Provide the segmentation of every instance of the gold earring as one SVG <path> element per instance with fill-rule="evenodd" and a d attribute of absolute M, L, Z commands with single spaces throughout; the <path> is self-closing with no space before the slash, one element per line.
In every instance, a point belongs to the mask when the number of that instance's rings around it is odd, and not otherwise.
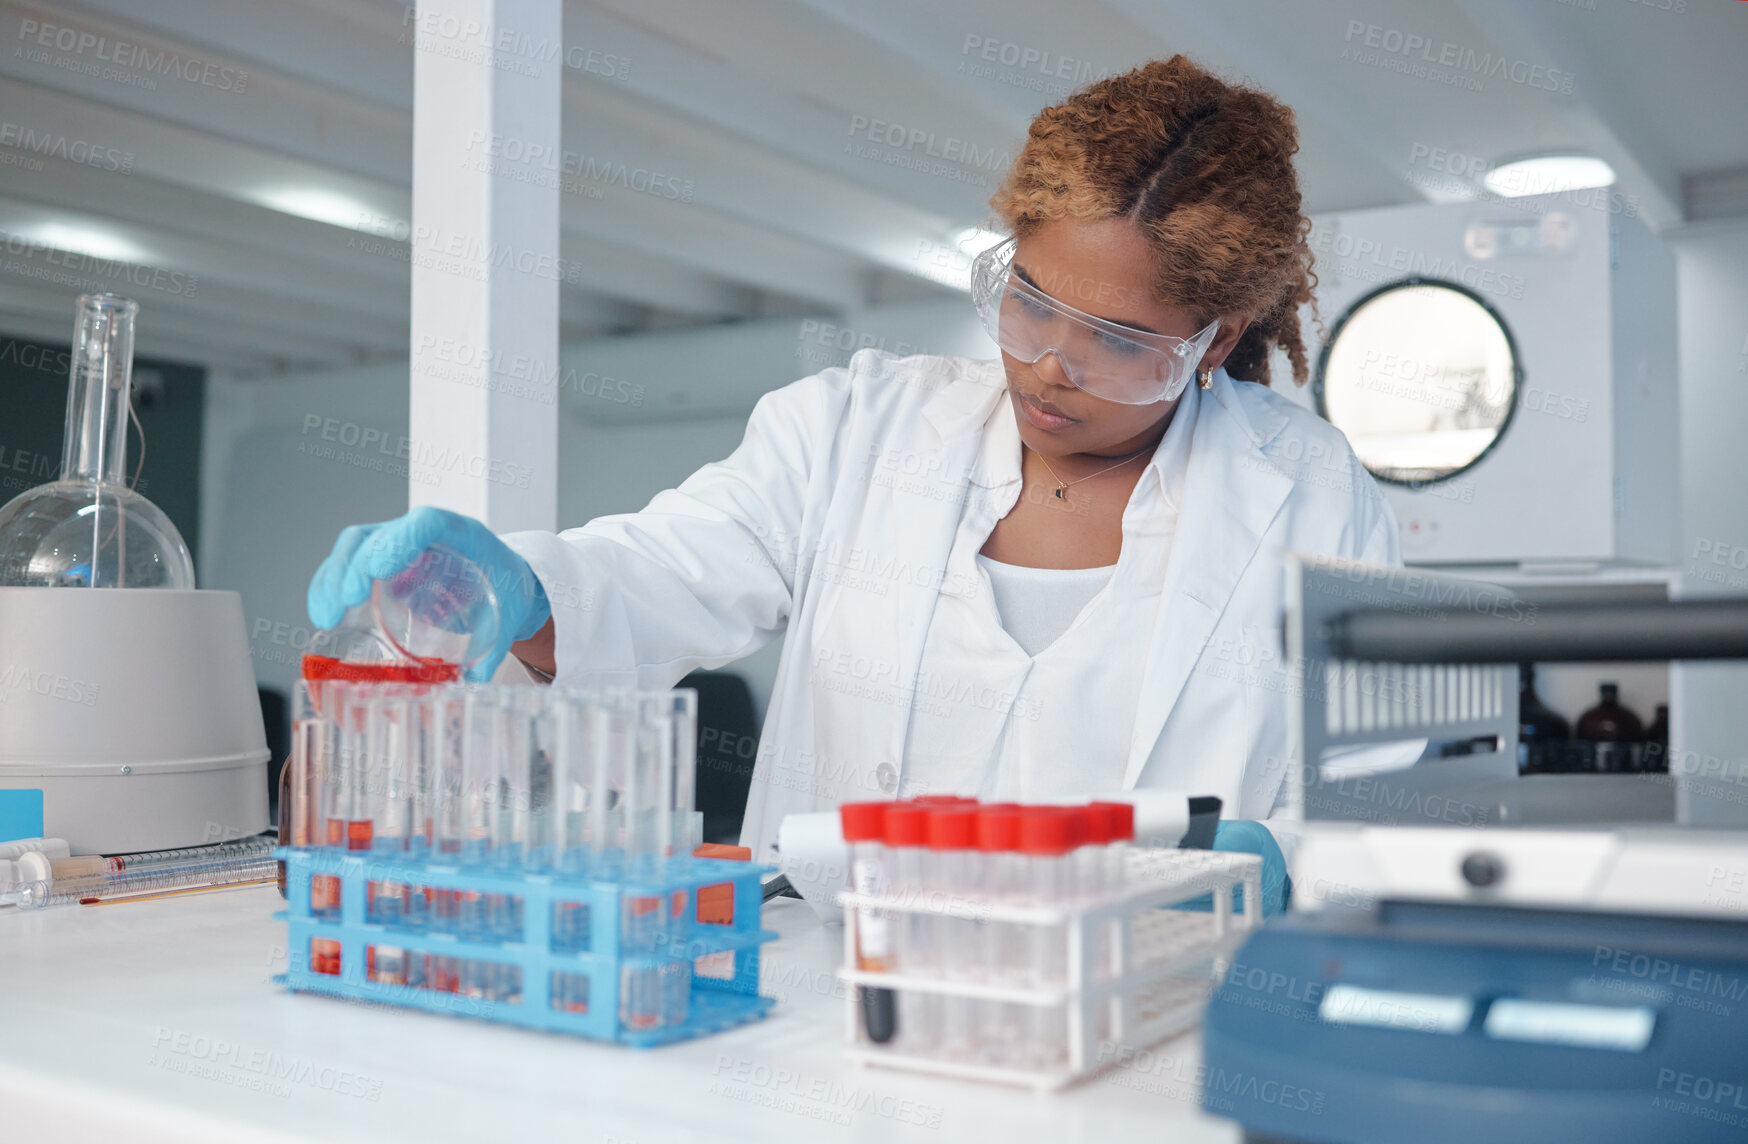
<path fill-rule="evenodd" d="M 1211 388 L 1212 384 L 1212 370 L 1203 369 L 1198 374 L 1201 388 L 1205 390 Z"/>

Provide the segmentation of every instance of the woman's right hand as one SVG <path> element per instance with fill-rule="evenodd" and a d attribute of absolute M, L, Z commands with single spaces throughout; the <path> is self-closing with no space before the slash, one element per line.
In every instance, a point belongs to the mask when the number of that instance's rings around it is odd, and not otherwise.
<path fill-rule="evenodd" d="M 426 506 L 387 522 L 349 526 L 341 531 L 330 554 L 317 569 L 307 592 L 307 609 L 312 624 L 325 630 L 339 624 L 348 610 L 368 600 L 375 580 L 391 578 L 409 566 L 430 546 L 441 543 L 476 564 L 487 577 L 497 595 L 501 623 L 497 642 L 489 655 L 467 673 L 475 682 L 491 678 L 513 643 L 536 635 L 552 615 L 545 591 L 529 564 L 479 521 L 465 515 Z"/>

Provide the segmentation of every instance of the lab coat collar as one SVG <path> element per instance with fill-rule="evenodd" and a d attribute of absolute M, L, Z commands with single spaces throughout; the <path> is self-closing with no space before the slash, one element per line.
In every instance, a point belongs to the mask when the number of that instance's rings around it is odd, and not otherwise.
<path fill-rule="evenodd" d="M 938 435 L 938 444 L 945 445 L 982 430 L 996 404 L 1006 402 L 1006 384 L 1000 361 L 966 362 L 961 359 L 947 359 L 951 369 L 948 380 L 923 406 L 922 415 Z M 942 359 L 926 359 L 932 366 Z"/>
<path fill-rule="evenodd" d="M 1162 500 L 1174 511 L 1178 509 L 1181 499 L 1185 472 L 1201 401 L 1201 391 L 1199 385 L 1191 384 L 1181 396 L 1171 422 L 1142 475 L 1141 481 L 1153 481 Z"/>
<path fill-rule="evenodd" d="M 1183 491 L 1147 659 L 1124 785 L 1133 788 L 1222 612 L 1293 487 L 1293 481 L 1261 451 L 1287 425 L 1287 416 L 1270 402 L 1246 401 L 1231 378 L 1220 369 L 1198 412 L 1182 484 Z"/>

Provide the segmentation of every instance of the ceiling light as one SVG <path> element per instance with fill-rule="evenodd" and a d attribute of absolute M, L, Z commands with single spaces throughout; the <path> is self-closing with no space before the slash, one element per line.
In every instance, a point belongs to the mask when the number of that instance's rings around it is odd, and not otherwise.
<path fill-rule="evenodd" d="M 1601 159 L 1580 155 L 1551 155 L 1523 159 L 1499 165 L 1486 173 L 1483 182 L 1488 191 L 1503 197 L 1515 197 L 1563 192 L 1607 186 L 1615 182 L 1615 174 L 1611 166 Z"/>
<path fill-rule="evenodd" d="M 34 229 L 31 236 L 46 246 L 105 260 L 139 262 L 145 254 L 137 245 L 114 233 L 79 225 L 48 223 Z"/>
<path fill-rule="evenodd" d="M 380 211 L 353 197 L 319 188 L 301 187 L 280 187 L 255 192 L 250 196 L 259 204 L 284 213 L 327 224 L 379 235 L 399 233 L 404 237 L 409 225 L 406 221 Z"/>

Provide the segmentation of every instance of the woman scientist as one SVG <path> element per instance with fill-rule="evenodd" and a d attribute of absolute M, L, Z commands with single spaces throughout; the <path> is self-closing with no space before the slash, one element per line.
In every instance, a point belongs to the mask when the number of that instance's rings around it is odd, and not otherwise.
<path fill-rule="evenodd" d="M 1221 796 L 1227 814 L 1220 847 L 1261 852 L 1274 905 L 1285 873 L 1275 837 L 1258 823 L 1286 805 L 1289 677 L 1280 656 L 1284 550 L 1399 563 L 1396 522 L 1338 430 L 1268 389 L 1270 353 L 1282 350 L 1298 384 L 1308 375 L 1297 310 L 1311 299 L 1311 257 L 1292 158 L 1298 145 L 1292 112 L 1264 94 L 1227 84 L 1180 56 L 1097 83 L 1039 114 L 992 205 L 1014 237 L 975 260 L 972 299 L 1002 353 L 999 363 L 872 352 L 763 396 L 738 448 L 633 514 L 604 517 L 562 533 L 493 534 L 473 519 L 427 508 L 388 523 L 347 528 L 309 588 L 311 620 L 327 627 L 427 543 L 449 543 L 508 582 L 506 651 L 559 681 L 667 688 L 693 669 L 722 666 L 787 633 L 747 805 L 743 842 L 769 860 L 782 816 L 852 800 L 939 792 L 1035 801 L 1147 787 Z"/>

